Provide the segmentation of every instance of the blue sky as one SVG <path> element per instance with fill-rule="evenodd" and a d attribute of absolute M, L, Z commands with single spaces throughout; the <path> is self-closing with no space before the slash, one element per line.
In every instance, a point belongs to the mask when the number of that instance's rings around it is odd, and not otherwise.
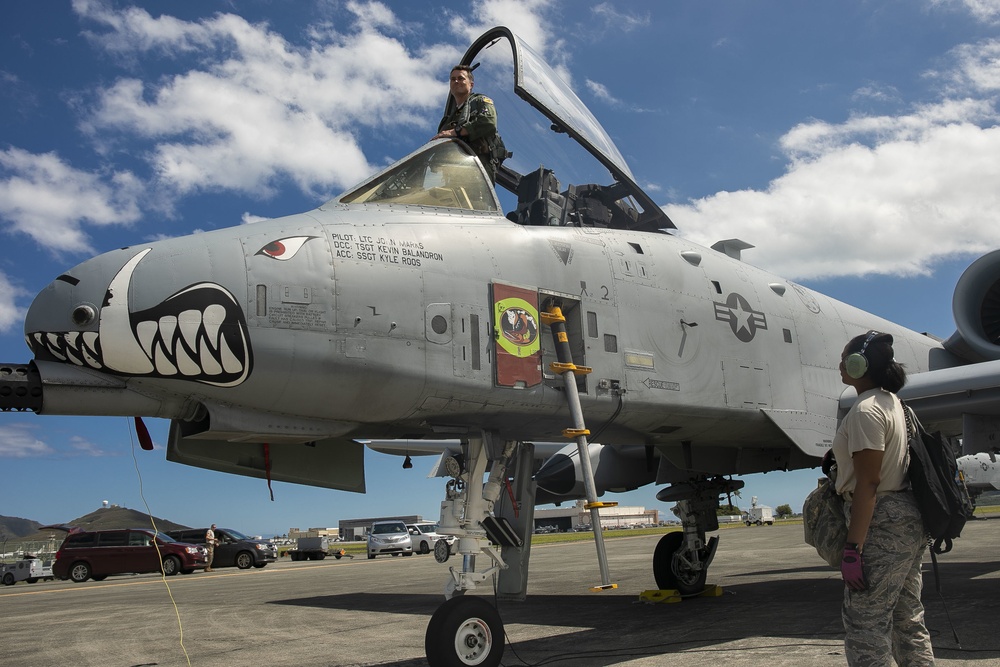
<path fill-rule="evenodd" d="M 507 25 L 526 39 L 562 73 L 612 136 L 642 187 L 670 214 L 684 236 L 703 244 L 738 237 L 754 245 L 743 259 L 917 330 L 946 337 L 952 333 L 951 292 L 963 269 L 981 253 L 1000 247 L 1000 110 L 1000 0 L 888 0 L 881 2 L 608 2 L 489 0 L 466 2 L 255 1 L 148 3 L 55 0 L 9 4 L 0 33 L 0 222 L 7 251 L 0 260 L 0 361 L 27 362 L 21 319 L 32 297 L 67 268 L 108 249 L 309 210 L 425 142 L 433 133 L 447 94 L 446 74 L 473 39 L 493 25 Z M 144 510 L 140 490 L 153 514 L 192 526 L 213 522 L 257 534 L 284 533 L 289 527 L 332 526 L 341 518 L 406 513 L 437 517 L 443 483 L 425 478 L 429 458 L 404 472 L 398 459 L 369 452 L 367 496 L 276 483 L 273 503 L 263 482 L 166 463 L 162 450 L 133 454 L 128 420 L 0 415 L 0 514 L 58 523 L 92 511 L 104 500 Z M 748 476 L 743 500 L 799 508 L 817 473 L 805 471 Z M 665 508 L 649 487 L 616 498 L 621 503 Z M 146 420 L 158 445 L 165 441 L 166 422 Z M 489 76 L 477 76 L 478 90 L 492 94 Z M 501 133 L 507 110 L 497 92 Z"/>

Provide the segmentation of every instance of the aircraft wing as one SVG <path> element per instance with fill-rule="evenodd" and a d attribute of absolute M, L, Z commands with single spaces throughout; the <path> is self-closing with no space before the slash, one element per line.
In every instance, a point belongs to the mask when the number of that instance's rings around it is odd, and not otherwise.
<path fill-rule="evenodd" d="M 975 363 L 909 374 L 906 385 L 899 393 L 900 398 L 915 410 L 926 428 L 937 430 L 950 437 L 962 436 L 962 450 L 965 454 L 988 451 L 1000 441 L 1000 360 Z M 848 410 L 856 398 L 854 390 L 847 390 L 841 399 L 841 412 Z"/>

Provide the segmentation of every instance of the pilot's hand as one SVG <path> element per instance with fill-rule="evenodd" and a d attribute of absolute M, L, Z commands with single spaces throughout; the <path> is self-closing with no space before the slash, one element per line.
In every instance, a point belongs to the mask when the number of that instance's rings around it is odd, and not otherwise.
<path fill-rule="evenodd" d="M 459 136 L 455 129 L 450 129 L 443 130 L 431 138 L 433 139 L 450 138 L 458 138 Z"/>
<path fill-rule="evenodd" d="M 867 587 L 863 570 L 863 561 L 862 556 L 856 544 L 847 544 L 844 549 L 841 565 L 841 571 L 843 580 L 848 587 L 855 591 L 864 591 Z"/>

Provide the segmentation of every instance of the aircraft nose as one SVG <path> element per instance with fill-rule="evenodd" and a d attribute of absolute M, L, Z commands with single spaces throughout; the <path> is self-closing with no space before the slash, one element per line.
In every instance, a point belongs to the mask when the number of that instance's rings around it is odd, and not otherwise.
<path fill-rule="evenodd" d="M 109 300 L 110 286 L 116 270 L 132 252 L 120 250 L 90 259 L 60 275 L 35 297 L 25 316 L 24 331 L 26 342 L 37 358 L 95 367 L 101 310 Z"/>

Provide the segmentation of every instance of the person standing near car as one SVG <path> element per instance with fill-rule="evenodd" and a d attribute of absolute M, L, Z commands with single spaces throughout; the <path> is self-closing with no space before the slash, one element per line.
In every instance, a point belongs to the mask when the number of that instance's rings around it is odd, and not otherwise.
<path fill-rule="evenodd" d="M 893 663 L 907 667 L 929 667 L 935 664 L 930 636 L 925 624 L 921 595 L 922 583 L 921 562 L 926 546 L 926 534 L 918 507 L 908 485 L 907 427 L 903 408 L 896 394 L 906 383 L 905 369 L 894 359 L 892 335 L 871 330 L 850 340 L 842 352 L 840 368 L 843 383 L 856 389 L 857 400 L 841 422 L 831 447 L 837 464 L 836 490 L 844 498 L 848 529 L 841 567 L 845 587 L 841 613 L 845 628 L 845 656 L 850 667 L 887 667 Z"/>
<path fill-rule="evenodd" d="M 214 555 L 215 546 L 219 543 L 215 535 L 216 524 L 213 523 L 210 528 L 206 531 L 205 542 L 207 553 L 207 565 L 204 572 L 211 572 Z"/>

